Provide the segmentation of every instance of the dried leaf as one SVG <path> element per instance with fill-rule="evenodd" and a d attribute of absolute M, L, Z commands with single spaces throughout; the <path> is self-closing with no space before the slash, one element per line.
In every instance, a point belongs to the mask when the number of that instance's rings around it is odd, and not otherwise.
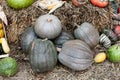
<path fill-rule="evenodd" d="M 57 9 L 58 8 L 62 6 L 65 2 L 66 1 L 54 0 L 38 0 L 36 3 L 36 5 L 42 8 L 43 9 L 47 9 L 51 11 L 48 13 L 51 13 Z"/>
<path fill-rule="evenodd" d="M 7 26 L 8 24 L 7 17 L 6 16 L 1 5 L 0 6 L 0 18 Z"/>
<path fill-rule="evenodd" d="M 58 8 L 62 6 L 65 2 L 61 1 L 49 11 L 49 14 L 53 12 Z"/>

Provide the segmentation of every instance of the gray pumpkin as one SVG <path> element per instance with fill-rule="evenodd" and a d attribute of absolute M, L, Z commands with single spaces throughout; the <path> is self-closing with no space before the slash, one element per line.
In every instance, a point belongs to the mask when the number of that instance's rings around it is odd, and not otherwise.
<path fill-rule="evenodd" d="M 34 31 L 33 27 L 28 27 L 22 34 L 20 39 L 22 39 L 20 41 L 22 49 L 25 53 L 28 53 L 28 49 L 30 44 L 33 40 L 37 38 L 37 37 Z"/>
<path fill-rule="evenodd" d="M 59 18 L 54 15 L 46 14 L 47 15 L 43 15 L 39 17 L 36 21 L 35 26 L 34 28 L 37 35 L 42 38 L 54 39 L 55 38 L 61 33 L 62 28 L 60 20 L 58 19 Z"/>
<path fill-rule="evenodd" d="M 91 48 L 94 48 L 99 42 L 99 33 L 97 29 L 95 29 L 95 27 L 91 24 L 87 22 L 82 23 L 79 27 L 79 25 L 76 26 L 78 26 L 77 29 L 74 30 L 74 34 L 76 38 L 82 40 L 88 44 Z"/>
<path fill-rule="evenodd" d="M 80 40 L 72 40 L 68 41 L 64 43 L 61 51 L 59 55 L 58 56 L 59 61 L 64 65 L 76 71 L 84 70 L 91 66 L 91 65 L 93 62 L 93 53 L 90 49 L 88 45 L 84 42 Z"/>
<path fill-rule="evenodd" d="M 57 61 L 57 52 L 54 45 L 53 44 L 50 40 L 46 40 L 36 39 L 31 43 L 29 50 L 29 58 L 30 64 L 32 68 L 32 70 L 36 73 L 49 71 L 53 69 L 56 65 Z"/>
<path fill-rule="evenodd" d="M 56 47 L 57 47 L 61 48 L 63 44 L 67 41 L 72 40 L 74 39 L 73 35 L 64 31 L 62 31 L 62 33 L 56 38 L 54 42 L 55 42 Z"/>

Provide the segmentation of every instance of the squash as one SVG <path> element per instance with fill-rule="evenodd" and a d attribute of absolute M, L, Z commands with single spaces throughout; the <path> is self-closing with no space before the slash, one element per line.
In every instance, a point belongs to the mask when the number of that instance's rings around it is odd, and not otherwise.
<path fill-rule="evenodd" d="M 87 43 L 90 47 L 90 48 L 94 48 L 99 42 L 99 33 L 97 29 L 95 29 L 95 27 L 91 24 L 87 22 L 82 23 L 79 27 L 79 25 L 77 25 L 77 29 L 74 30 L 74 34 L 77 39 L 80 39 Z"/>
<path fill-rule="evenodd" d="M 3 25 L 1 21 L 0 23 L 0 29 L 4 28 L 3 27 Z"/>
<path fill-rule="evenodd" d="M 72 40 L 68 41 L 64 43 L 61 51 L 59 55 L 58 56 L 58 60 L 64 65 L 76 71 L 84 70 L 91 66 L 91 65 L 94 61 L 93 60 L 93 54 L 94 54 L 91 50 L 89 46 L 84 42 L 80 40 Z"/>
<path fill-rule="evenodd" d="M 3 58 L 0 62 L 0 75 L 9 77 L 12 76 L 13 76 L 17 73 L 18 69 L 18 65 L 15 59 L 10 57 L 5 57 L 7 58 Z"/>
<path fill-rule="evenodd" d="M 2 44 L 2 46 L 4 53 L 10 53 L 10 48 L 6 39 L 5 38 L 1 38 Z"/>
<path fill-rule="evenodd" d="M 72 40 L 74 39 L 73 35 L 64 31 L 62 31 L 62 33 L 56 38 L 54 42 L 56 46 L 56 47 L 61 48 L 63 44 L 67 41 Z"/>
<path fill-rule="evenodd" d="M 28 53 L 28 48 L 30 44 L 33 40 L 37 38 L 37 36 L 34 31 L 34 28 L 32 27 L 28 27 L 22 34 L 20 39 L 22 39 L 20 41 L 22 49 L 25 53 Z"/>
<path fill-rule="evenodd" d="M 36 39 L 31 43 L 29 50 L 29 56 L 30 64 L 32 68 L 32 70 L 36 73 L 49 71 L 53 69 L 56 65 L 57 61 L 57 52 L 54 45 L 53 44 L 50 40 L 46 40 Z"/>
<path fill-rule="evenodd" d="M 96 54 L 94 58 L 95 63 L 100 63 L 105 61 L 106 59 L 106 53 L 102 52 L 97 54 Z"/>
<path fill-rule="evenodd" d="M 120 44 L 118 43 L 116 44 L 115 44 L 110 47 L 109 48 L 107 51 L 107 59 L 111 62 L 120 62 Z"/>
<path fill-rule="evenodd" d="M 2 29 L 0 29 L 0 38 L 4 37 L 4 30 Z"/>
<path fill-rule="evenodd" d="M 55 38 L 60 34 L 62 29 L 60 20 L 55 16 L 54 15 L 46 14 L 47 15 L 43 15 L 39 17 L 36 21 L 35 26 L 34 28 L 37 35 L 42 38 L 54 39 Z"/>
<path fill-rule="evenodd" d="M 114 31 L 119 39 L 120 39 L 120 26 L 118 25 L 114 27 Z"/>
<path fill-rule="evenodd" d="M 113 45 L 118 39 L 117 40 L 117 35 L 110 29 L 103 29 L 103 33 L 107 36 L 108 36 L 108 37 L 111 41 Z"/>
<path fill-rule="evenodd" d="M 103 33 L 102 33 L 99 38 L 99 43 L 103 45 L 103 47 L 108 48 L 111 46 L 111 40 L 107 37 L 109 36 L 107 36 Z"/>
<path fill-rule="evenodd" d="M 15 9 L 21 9 L 26 8 L 32 5 L 33 2 L 34 4 L 34 0 L 6 0 L 8 5 L 9 6 Z"/>

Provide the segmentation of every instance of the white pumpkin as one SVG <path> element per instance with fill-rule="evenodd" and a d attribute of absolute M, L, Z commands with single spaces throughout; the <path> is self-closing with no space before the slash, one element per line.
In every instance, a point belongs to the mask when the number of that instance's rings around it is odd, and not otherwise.
<path fill-rule="evenodd" d="M 61 32 L 62 28 L 61 26 L 61 22 L 56 16 L 48 14 L 44 15 L 43 15 L 39 17 L 36 21 L 34 29 L 35 29 L 35 32 L 39 37 L 44 38 L 53 39 L 57 37 Z"/>

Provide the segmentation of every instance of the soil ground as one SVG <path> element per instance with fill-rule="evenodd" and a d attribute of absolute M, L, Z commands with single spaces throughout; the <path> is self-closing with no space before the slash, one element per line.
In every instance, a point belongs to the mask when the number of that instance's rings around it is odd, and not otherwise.
<path fill-rule="evenodd" d="M 11 50 L 10 56 L 15 58 L 18 63 L 19 67 L 18 73 L 15 76 L 11 77 L 4 77 L 0 76 L 0 80 L 120 80 L 120 63 L 110 63 L 110 62 L 106 60 L 105 62 L 98 64 L 94 64 L 90 67 L 87 70 L 83 71 L 76 72 L 66 67 L 59 63 L 57 65 L 51 72 L 42 73 L 38 74 L 34 74 L 31 69 L 28 58 L 28 54 L 23 53 L 20 46 L 20 36 L 25 29 L 27 27 L 30 25 L 34 25 L 35 21 L 40 15 L 48 13 L 48 11 L 47 10 L 43 10 L 35 6 L 35 4 L 34 4 L 26 9 L 19 10 L 15 10 L 7 6 L 6 0 L 0 0 L 0 3 L 3 7 L 3 9 L 8 19 L 9 24 L 10 25 L 6 26 L 7 35 L 9 43 Z M 113 21 L 112 21 L 110 12 L 112 11 L 109 5 L 107 8 L 101 8 L 95 7 L 89 3 L 85 6 L 76 7 L 71 4 L 71 1 L 70 1 L 64 5 L 60 8 L 56 10 L 53 14 L 57 16 L 61 21 L 63 25 L 63 29 L 66 31 L 71 32 L 75 29 L 74 23 L 80 24 L 85 21 L 93 23 L 99 31 L 104 28 L 106 27 L 108 28 L 112 28 L 113 24 Z M 120 2 L 119 0 L 117 0 L 115 1 Z"/>

